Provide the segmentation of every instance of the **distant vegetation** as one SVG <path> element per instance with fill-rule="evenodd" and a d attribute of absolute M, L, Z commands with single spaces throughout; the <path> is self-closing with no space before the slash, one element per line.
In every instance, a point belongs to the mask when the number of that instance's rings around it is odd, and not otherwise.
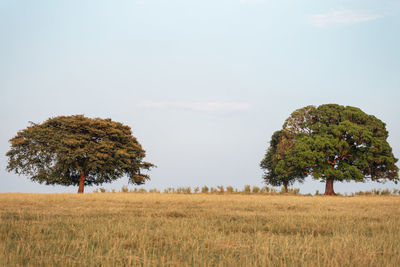
<path fill-rule="evenodd" d="M 312 196 L 312 194 L 300 194 L 300 188 L 277 188 L 265 186 L 261 187 L 255 186 L 245 185 L 244 188 L 240 189 L 229 186 L 223 187 L 225 186 L 210 187 L 206 186 L 198 187 L 170 187 L 163 190 L 160 190 L 156 188 L 149 189 L 147 190 L 143 188 L 133 188 L 129 189 L 128 186 L 122 186 L 120 191 L 113 189 L 109 191 L 102 187 L 95 189 L 92 193 L 118 193 L 116 192 L 125 193 L 151 193 L 174 194 L 249 194 L 272 195 L 299 195 Z M 400 195 L 400 190 L 395 188 L 391 190 L 389 189 L 375 189 L 363 191 L 358 191 L 354 193 L 346 193 L 342 194 L 338 193 L 336 194 L 341 196 L 372 195 L 395 195 Z M 316 196 L 321 195 L 318 189 L 315 193 Z"/>
<path fill-rule="evenodd" d="M 140 193 L 158 193 L 187 194 L 199 194 L 197 193 L 206 194 L 273 194 L 282 193 L 295 194 L 299 194 L 300 189 L 294 188 L 287 190 L 282 189 L 278 189 L 271 187 L 265 186 L 261 187 L 255 186 L 245 185 L 243 189 L 238 189 L 231 186 L 225 186 L 227 187 L 222 186 L 212 187 L 205 186 L 199 187 L 193 187 L 193 188 L 189 186 L 185 187 L 170 187 L 163 190 L 155 189 L 157 188 L 147 190 L 143 188 L 134 188 L 129 190 L 127 186 L 122 186 L 120 192 L 125 193 L 131 192 Z M 99 188 L 92 191 L 95 193 L 101 192 L 104 193 L 107 191 L 103 188 Z M 116 190 L 113 191 L 116 192 Z"/>

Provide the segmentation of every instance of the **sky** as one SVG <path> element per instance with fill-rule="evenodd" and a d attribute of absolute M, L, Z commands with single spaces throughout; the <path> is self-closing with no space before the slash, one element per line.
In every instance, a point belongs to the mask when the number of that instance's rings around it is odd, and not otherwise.
<path fill-rule="evenodd" d="M 7 158 L 5 154 L 10 149 L 9 139 L 28 126 L 30 121 L 40 123 L 53 116 L 81 114 L 90 117 L 110 118 L 130 126 L 147 153 L 146 160 L 158 165 L 150 172 L 151 180 L 141 187 L 161 189 L 180 186 L 233 186 L 241 189 L 246 184 L 263 186 L 262 171 L 259 166 L 274 131 L 279 130 L 287 117 L 295 110 L 304 106 L 334 103 L 359 107 L 365 112 L 376 116 L 387 124 L 390 144 L 396 157 L 400 158 L 400 104 L 400 2 L 396 0 L 297 1 L 241 0 L 180 0 L 56 1 L 0 0 L 0 192 L 24 192 L 55 193 L 76 192 L 78 187 L 48 186 L 30 181 L 28 177 L 6 172 Z M 335 190 L 342 193 L 377 188 L 400 188 L 392 183 L 346 183 L 335 183 Z M 324 184 L 308 178 L 304 184 L 296 185 L 304 193 L 324 192 Z M 103 188 L 120 190 L 129 181 L 125 177 L 111 184 L 104 184 Z M 90 192 L 99 187 L 86 187 L 85 192 Z"/>

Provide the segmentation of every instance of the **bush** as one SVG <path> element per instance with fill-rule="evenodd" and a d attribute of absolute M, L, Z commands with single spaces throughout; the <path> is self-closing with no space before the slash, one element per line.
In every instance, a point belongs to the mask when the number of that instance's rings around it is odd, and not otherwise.
<path fill-rule="evenodd" d="M 220 193 L 224 193 L 225 189 L 224 191 L 224 186 L 223 187 L 222 185 L 217 187 L 218 189 L 219 194 Z"/>
<path fill-rule="evenodd" d="M 226 190 L 228 193 L 233 193 L 234 192 L 234 188 L 232 186 L 228 186 L 227 185 Z"/>
<path fill-rule="evenodd" d="M 129 186 L 123 185 L 121 189 L 121 192 L 125 193 L 129 192 L 128 187 Z"/>
<path fill-rule="evenodd" d="M 151 190 L 150 188 L 149 193 L 160 193 L 160 191 L 158 189 L 154 188 L 152 189 Z"/>
<path fill-rule="evenodd" d="M 200 190 L 200 188 L 199 187 L 195 187 L 194 189 L 194 193 L 198 193 Z"/>
<path fill-rule="evenodd" d="M 267 186 L 265 186 L 261 188 L 260 191 L 262 193 L 269 193 L 270 192 L 270 188 Z"/>
<path fill-rule="evenodd" d="M 389 189 L 384 189 L 386 190 L 381 190 L 380 195 L 390 195 L 391 193 Z"/>
<path fill-rule="evenodd" d="M 100 188 L 99 189 L 101 193 L 105 193 L 106 191 L 106 189 L 102 187 Z"/>
<path fill-rule="evenodd" d="M 252 193 L 259 193 L 260 192 L 260 188 L 257 186 L 253 186 L 252 191 Z"/>
<path fill-rule="evenodd" d="M 208 193 L 209 192 L 209 188 L 207 186 L 203 186 L 201 190 L 202 193 Z"/>
<path fill-rule="evenodd" d="M 295 194 L 295 195 L 299 194 L 300 190 L 299 188 L 291 188 L 293 189 L 288 189 L 288 193 Z"/>
<path fill-rule="evenodd" d="M 175 193 L 175 189 L 171 187 L 164 189 L 164 193 Z"/>
<path fill-rule="evenodd" d="M 245 185 L 244 188 L 243 192 L 247 194 L 249 194 L 251 192 L 251 188 L 250 185 Z"/>

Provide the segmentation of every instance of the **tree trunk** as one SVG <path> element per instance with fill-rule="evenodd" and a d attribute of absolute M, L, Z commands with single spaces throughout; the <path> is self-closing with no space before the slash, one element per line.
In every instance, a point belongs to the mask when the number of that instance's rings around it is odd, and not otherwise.
<path fill-rule="evenodd" d="M 287 194 L 288 190 L 288 182 L 286 181 L 283 182 L 284 190 Z"/>
<path fill-rule="evenodd" d="M 327 178 L 326 181 L 326 186 L 324 195 L 329 195 L 331 196 L 336 195 L 333 188 L 334 180 L 333 178 Z"/>
<path fill-rule="evenodd" d="M 82 172 L 80 178 L 79 186 L 78 190 L 78 194 L 80 193 L 84 193 L 84 184 L 87 176 L 86 176 L 84 172 Z"/>

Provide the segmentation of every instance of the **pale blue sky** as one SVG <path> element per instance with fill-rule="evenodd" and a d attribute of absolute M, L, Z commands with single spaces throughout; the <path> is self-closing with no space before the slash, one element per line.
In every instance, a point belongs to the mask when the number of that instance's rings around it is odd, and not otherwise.
<path fill-rule="evenodd" d="M 76 192 L 77 188 L 39 185 L 23 177 L 4 171 L 7 161 L 5 154 L 9 148 L 8 140 L 28 125 L 28 121 L 41 122 L 52 116 L 82 114 L 92 117 L 109 117 L 130 126 L 147 152 L 147 159 L 159 166 L 150 172 L 151 180 L 145 187 L 162 189 L 171 186 L 233 185 L 240 188 L 247 184 L 262 186 L 260 163 L 272 133 L 279 128 L 292 111 L 306 105 L 332 103 L 356 106 L 386 122 L 395 156 L 400 158 L 400 122 L 398 118 L 400 89 L 400 2 L 392 0 L 330 1 L 209 0 L 65 1 L 24 1 L 0 0 L 0 165 L 0 192 Z M 381 187 L 400 188 L 390 183 L 374 184 L 336 183 L 335 187 L 338 192 L 349 192 Z M 309 181 L 299 187 L 304 192 L 323 191 L 324 184 Z M 127 177 L 103 187 L 119 189 L 127 182 Z"/>

